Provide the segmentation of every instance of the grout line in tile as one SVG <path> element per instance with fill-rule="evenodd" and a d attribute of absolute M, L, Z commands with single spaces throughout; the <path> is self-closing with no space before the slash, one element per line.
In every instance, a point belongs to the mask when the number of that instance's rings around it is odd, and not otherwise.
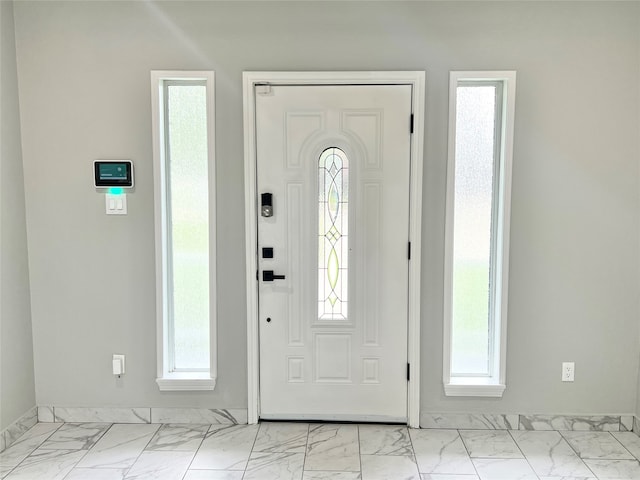
<path fill-rule="evenodd" d="M 254 451 L 255 446 L 257 442 L 257 439 L 264 424 L 259 423 L 258 426 L 251 448 L 249 452 L 249 455 L 246 462 L 244 471 L 243 472 L 242 479 L 244 479 L 247 473 L 251 457 Z"/>
<path fill-rule="evenodd" d="M 529 459 L 522 450 L 520 446 L 515 439 L 512 434 L 511 431 L 508 431 L 509 435 L 521 454 L 523 459 L 526 461 L 531 470 L 538 479 L 540 477 L 539 476 L 533 467 L 534 466 L 530 463 Z"/>
<path fill-rule="evenodd" d="M 417 457 L 413 443 L 413 440 L 410 432 L 411 428 L 407 426 L 407 434 L 409 439 L 409 443 L 411 447 L 411 449 L 418 473 L 419 479 L 423 478 L 422 477 L 422 473 L 420 471 L 420 469 L 417 461 Z"/>
<path fill-rule="evenodd" d="M 21 460 L 18 464 L 14 466 L 12 472 L 17 468 L 28 458 L 37 450 L 56 432 L 65 424 L 60 424 L 59 426 L 50 432 L 48 436 L 41 441 L 36 447 L 31 450 L 26 457 Z M 24 432 L 22 436 L 17 439 L 12 445 L 15 445 L 19 439 L 27 433 L 39 423 L 37 423 L 32 428 Z"/>
<path fill-rule="evenodd" d="M 464 442 L 464 438 L 461 434 L 461 430 L 463 429 L 458 429 L 456 430 L 466 452 L 470 460 L 471 460 L 470 449 L 467 445 L 465 441 Z"/>
<path fill-rule="evenodd" d="M 582 460 L 582 458 L 580 455 L 580 454 L 568 439 L 563 435 L 563 431 L 557 430 L 558 433 L 561 437 L 569 446 L 576 455 L 576 456 Z"/>
<path fill-rule="evenodd" d="M 567 444 L 573 452 L 576 457 L 596 479 L 598 478 L 593 471 L 584 460 L 573 447 L 569 441 L 562 435 L 562 431 L 556 430 L 556 431 L 560 436 L 561 440 Z M 528 462 L 528 459 L 525 454 L 525 456 L 526 457 Z"/>
<path fill-rule="evenodd" d="M 473 460 L 470 455 L 470 452 L 467 450 L 467 454 L 469 458 L 469 460 L 475 472 L 476 477 L 479 479 L 481 478 L 475 463 L 474 464 Z M 464 447 L 467 449 L 466 444 L 464 442 L 462 435 L 460 434 L 460 430 L 458 430 L 458 434 L 462 441 Z"/>
<path fill-rule="evenodd" d="M 357 438 L 358 456 L 360 473 L 360 477 L 362 477 L 362 458 L 360 440 L 360 425 L 356 423 Z"/>
<path fill-rule="evenodd" d="M 64 478 L 67 478 L 76 467 L 83 458 L 89 453 L 90 449 L 85 451 L 84 455 L 83 455 L 78 459 L 67 473 Z M 93 447 L 94 446 L 90 447 L 93 448 Z"/>
<path fill-rule="evenodd" d="M 613 435 L 613 432 L 609 432 L 614 441 L 618 443 L 625 451 L 629 453 L 634 460 L 638 460 L 628 448 Z M 621 433 L 619 432 L 614 432 L 617 433 Z"/>
<path fill-rule="evenodd" d="M 307 455 L 309 442 L 310 430 L 311 423 L 307 423 L 307 434 L 305 444 L 304 453 L 303 466 L 302 470 L 301 479 L 303 479 L 306 465 Z"/>
<path fill-rule="evenodd" d="M 623 459 L 617 459 L 598 457 L 583 457 L 564 436 L 561 431 L 558 431 L 562 438 L 569 444 L 572 449 L 581 460 L 587 459 L 590 460 L 625 460 Z M 636 457 L 620 442 L 613 435 L 614 432 L 606 431 L 608 432 L 592 431 L 586 431 L 583 433 L 606 433 L 628 453 L 635 461 Z M 619 433 L 618 431 L 614 433 Z"/>
<path fill-rule="evenodd" d="M 206 435 L 211 427 L 211 423 L 208 428 L 204 432 L 199 444 L 195 450 L 192 458 L 182 478 L 182 480 L 186 477 L 189 472 L 194 461 L 206 437 Z M 164 424 L 161 424 L 161 426 L 156 433 L 160 431 L 160 430 Z"/>
<path fill-rule="evenodd" d="M 140 458 L 142 454 L 146 449 L 151 441 L 155 435 L 155 433 L 149 438 L 149 440 L 142 449 L 136 458 L 126 470 L 126 474 L 125 472 L 124 477 L 125 479 L 130 471 Z M 156 432 L 160 429 L 160 427 L 159 426 Z M 111 425 L 115 425 L 115 423 Z"/>

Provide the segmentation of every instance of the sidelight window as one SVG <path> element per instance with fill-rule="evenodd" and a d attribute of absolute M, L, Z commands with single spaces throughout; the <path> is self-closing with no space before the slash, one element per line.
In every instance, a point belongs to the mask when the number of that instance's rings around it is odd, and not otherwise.
<path fill-rule="evenodd" d="M 450 117 L 446 228 L 447 236 L 446 251 L 444 377 L 446 395 L 477 396 L 501 396 L 505 388 L 506 323 L 507 305 L 509 225 L 515 76 L 515 72 L 452 72 L 450 87 Z"/>
<path fill-rule="evenodd" d="M 156 248 L 158 351 L 158 384 L 161 390 L 212 390 L 215 385 L 215 277 L 214 192 L 210 189 L 213 184 L 213 72 L 152 72 L 156 217 Z"/>

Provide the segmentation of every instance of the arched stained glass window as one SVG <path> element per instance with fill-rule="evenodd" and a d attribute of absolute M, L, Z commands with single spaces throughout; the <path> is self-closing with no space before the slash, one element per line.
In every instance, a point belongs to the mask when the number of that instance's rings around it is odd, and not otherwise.
<path fill-rule="evenodd" d="M 318 294 L 319 304 L 319 320 L 347 320 L 348 289 L 348 160 L 344 151 L 335 147 L 326 149 L 320 156 L 318 173 L 319 187 L 319 248 L 318 252 L 319 272 Z"/>

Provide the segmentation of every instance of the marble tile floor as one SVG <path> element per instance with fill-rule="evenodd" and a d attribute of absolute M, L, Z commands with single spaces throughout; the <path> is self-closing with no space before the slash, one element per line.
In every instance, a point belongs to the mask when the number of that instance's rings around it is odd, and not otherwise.
<path fill-rule="evenodd" d="M 39 423 L 24 434 L 16 443 L 0 454 L 0 478 L 8 480 L 324 480 L 614 480 L 640 479 L 640 437 L 630 432 L 408 429 L 398 425 L 352 424 L 321 424 L 267 422 L 257 425 L 131 424 L 89 423 Z"/>

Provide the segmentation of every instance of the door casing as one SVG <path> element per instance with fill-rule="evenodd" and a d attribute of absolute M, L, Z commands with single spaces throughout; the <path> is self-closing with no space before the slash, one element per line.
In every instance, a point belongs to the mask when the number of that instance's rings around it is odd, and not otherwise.
<path fill-rule="evenodd" d="M 243 72 L 244 133 L 246 271 L 247 311 L 248 423 L 257 423 L 260 417 L 259 406 L 259 354 L 258 331 L 258 286 L 257 227 L 258 209 L 256 185 L 257 177 L 256 167 L 255 86 L 260 84 L 283 85 L 367 85 L 404 84 L 412 86 L 413 133 L 411 141 L 409 236 L 411 244 L 411 256 L 409 264 L 408 325 L 408 356 L 410 367 L 410 379 L 408 383 L 408 426 L 419 428 L 420 402 L 420 289 L 421 253 L 422 184 L 424 131 L 425 73 L 421 71 L 398 71 L 394 72 Z"/>

